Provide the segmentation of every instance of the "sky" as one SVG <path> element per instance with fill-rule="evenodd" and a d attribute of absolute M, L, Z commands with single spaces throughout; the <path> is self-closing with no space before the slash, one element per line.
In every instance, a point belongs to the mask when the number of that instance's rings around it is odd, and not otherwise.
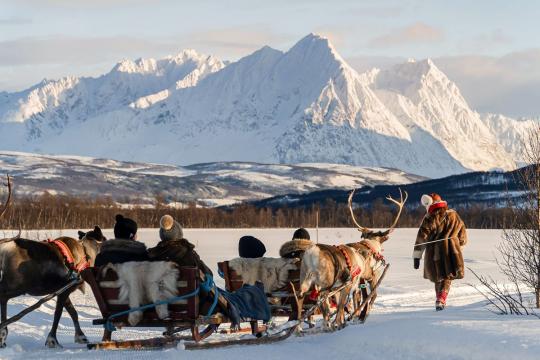
<path fill-rule="evenodd" d="M 124 58 L 161 57 L 189 48 L 227 60 L 235 60 L 266 45 L 285 51 L 310 32 L 318 33 L 328 37 L 341 55 L 354 67 L 361 71 L 373 66 L 386 67 L 408 58 L 431 58 L 461 89 L 468 101 L 479 111 L 498 112 L 513 116 L 540 116 L 540 29 L 540 1 L 460 0 L 449 1 L 425 0 L 352 0 L 333 1 L 323 0 L 268 1 L 246 0 L 213 1 L 149 0 L 0 0 L 0 92 L 21 90 L 46 78 L 57 78 L 67 75 L 95 76 L 110 70 L 116 62 Z"/>

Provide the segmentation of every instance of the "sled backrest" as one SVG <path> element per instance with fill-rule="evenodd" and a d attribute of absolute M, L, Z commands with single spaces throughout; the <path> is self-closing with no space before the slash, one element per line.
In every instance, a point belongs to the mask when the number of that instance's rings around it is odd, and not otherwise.
<path fill-rule="evenodd" d="M 116 273 L 110 268 L 105 274 L 102 274 L 100 268 L 89 268 L 82 273 L 83 278 L 90 286 L 100 310 L 104 319 L 107 319 L 110 315 L 130 309 L 126 301 L 120 301 L 119 296 L 120 290 Z M 169 305 L 169 313 L 171 319 L 178 320 L 182 320 L 197 319 L 199 311 L 199 299 L 197 295 L 184 300 L 180 300 Z M 193 267 L 179 267 L 179 278 L 177 283 L 179 296 L 191 293 L 198 287 L 198 269 Z M 150 309 L 144 312 L 144 318 L 145 322 L 159 321 L 154 309 Z M 123 317 L 119 317 L 117 321 L 123 321 Z"/>
<path fill-rule="evenodd" d="M 267 295 L 273 316 L 292 316 L 296 311 L 296 302 L 291 284 L 295 289 L 297 293 L 299 293 L 300 285 L 300 261 L 297 264 L 297 269 L 289 271 L 287 283 L 283 288 L 275 291 Z M 225 281 L 225 287 L 227 291 L 236 291 L 244 285 L 242 277 L 229 267 L 229 261 L 218 262 L 218 268 Z M 304 301 L 304 307 L 306 308 L 310 307 L 314 302 L 307 298 Z"/>

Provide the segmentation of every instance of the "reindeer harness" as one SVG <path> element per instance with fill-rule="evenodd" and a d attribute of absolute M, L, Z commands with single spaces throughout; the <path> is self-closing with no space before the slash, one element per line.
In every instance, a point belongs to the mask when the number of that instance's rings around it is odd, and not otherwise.
<path fill-rule="evenodd" d="M 73 254 L 69 247 L 62 241 L 58 239 L 54 240 L 48 238 L 47 242 L 55 246 L 59 250 L 63 257 L 66 265 L 69 270 L 74 272 L 79 273 L 86 269 L 86 268 L 90 267 L 90 264 L 86 258 L 80 261 L 76 265 Z"/>

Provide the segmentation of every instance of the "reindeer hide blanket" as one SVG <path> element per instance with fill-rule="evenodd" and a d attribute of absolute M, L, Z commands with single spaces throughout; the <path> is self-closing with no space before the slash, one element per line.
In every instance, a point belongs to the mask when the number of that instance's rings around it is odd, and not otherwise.
<path fill-rule="evenodd" d="M 242 277 L 244 284 L 254 285 L 258 281 L 262 283 L 264 287 L 264 291 L 267 293 L 283 288 L 286 284 L 288 279 L 288 272 L 291 270 L 297 270 L 296 259 L 272 258 L 263 257 L 261 258 L 236 258 L 229 261 L 229 267 Z"/>
<path fill-rule="evenodd" d="M 127 262 L 119 264 L 109 264 L 101 269 L 103 275 L 110 269 L 116 272 L 118 277 L 117 284 L 120 290 L 118 301 L 121 303 L 128 303 L 130 309 L 134 309 L 146 304 L 166 300 L 177 295 L 177 281 L 179 273 L 176 263 L 159 261 L 157 262 L 145 262 Z M 128 320 L 130 325 L 134 326 L 140 322 L 143 316 L 143 311 L 135 311 L 128 314 Z M 157 314 L 160 319 L 165 319 L 169 316 L 168 309 L 168 304 L 160 305 L 155 308 Z"/>

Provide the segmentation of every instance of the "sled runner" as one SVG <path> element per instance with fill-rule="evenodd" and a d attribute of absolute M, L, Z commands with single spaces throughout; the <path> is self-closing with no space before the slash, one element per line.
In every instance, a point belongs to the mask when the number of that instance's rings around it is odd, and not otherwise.
<path fill-rule="evenodd" d="M 198 350 L 220 348 L 237 345 L 257 345 L 274 343 L 284 341 L 297 331 L 300 323 L 301 324 L 316 312 L 321 304 L 329 297 L 336 293 L 341 289 L 336 289 L 319 298 L 305 311 L 299 320 L 289 321 L 275 328 L 264 331 L 260 337 L 256 337 L 216 340 L 205 340 L 200 342 L 194 341 L 190 337 L 182 336 L 164 336 L 141 340 L 111 341 L 107 341 L 88 345 L 88 349 L 111 350 L 119 350 L 123 349 L 138 350 L 146 350 L 170 348 L 181 347 L 186 350 Z M 362 310 L 367 309 L 371 300 L 384 277 L 389 266 L 387 264 L 379 280 L 370 293 L 362 302 L 361 307 Z M 304 334 L 312 334 L 321 332 L 321 329 L 311 329 L 307 331 L 300 331 Z"/>

